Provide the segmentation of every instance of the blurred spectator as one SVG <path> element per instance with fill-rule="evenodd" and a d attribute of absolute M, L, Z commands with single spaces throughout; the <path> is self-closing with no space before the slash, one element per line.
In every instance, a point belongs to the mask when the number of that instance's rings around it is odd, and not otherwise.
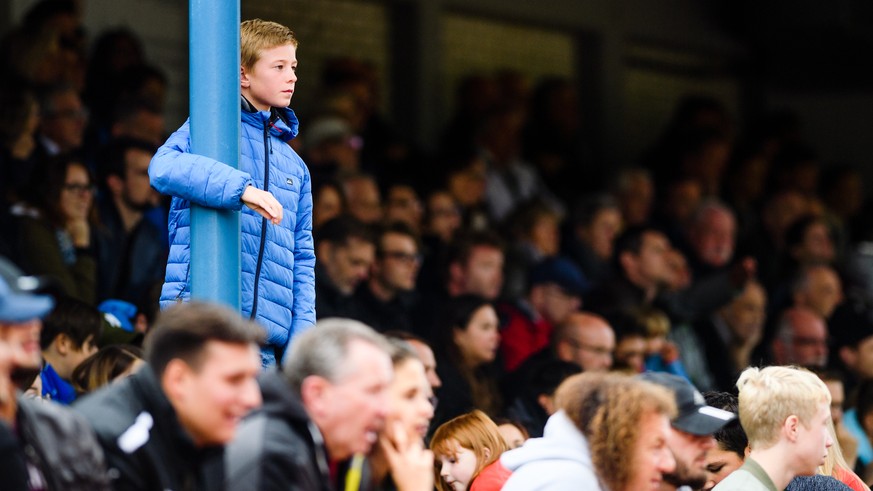
<path fill-rule="evenodd" d="M 500 433 L 507 445 L 507 450 L 519 448 L 530 438 L 526 428 L 520 422 L 504 418 L 499 418 L 494 422 L 498 425 L 498 429 Z"/>
<path fill-rule="evenodd" d="M 85 127 L 88 117 L 88 112 L 74 88 L 63 85 L 59 85 L 51 87 L 41 94 L 39 103 L 41 112 L 37 141 L 38 145 L 37 155 L 41 158 L 52 156 L 77 150 L 82 146 Z"/>
<path fill-rule="evenodd" d="M 79 394 L 87 394 L 118 380 L 121 380 L 135 373 L 144 366 L 143 352 L 141 348 L 129 345 L 110 345 L 103 347 L 80 363 L 73 372 L 71 379 L 74 387 Z"/>
<path fill-rule="evenodd" d="M 808 308 L 813 311 L 824 319 L 830 319 L 834 311 L 843 300 L 843 292 L 840 279 L 835 270 L 826 264 L 812 264 L 801 268 L 791 286 L 793 305 Z"/>
<path fill-rule="evenodd" d="M 152 222 L 144 218 L 144 212 L 156 205 L 159 197 L 149 184 L 148 167 L 157 147 L 142 140 L 118 139 L 110 142 L 98 155 L 98 169 L 100 184 L 104 192 L 99 203 L 102 228 L 97 235 L 98 247 L 99 299 L 112 298 L 126 300 L 135 304 L 157 303 L 157 298 L 151 299 L 147 298 L 157 285 L 162 285 L 168 250 L 163 241 L 163 231 Z"/>
<path fill-rule="evenodd" d="M 340 216 L 326 222 L 314 232 L 316 255 L 318 259 L 316 266 L 316 312 L 319 318 L 332 317 L 349 317 L 353 314 L 352 296 L 358 285 L 369 277 L 369 271 L 375 257 L 376 245 L 374 234 L 368 226 L 349 216 Z"/>
<path fill-rule="evenodd" d="M 647 327 L 641 320 L 639 315 L 622 312 L 616 312 L 608 316 L 608 321 L 614 332 L 616 337 L 613 365 L 612 369 L 618 371 L 625 371 L 632 374 L 641 373 L 646 370 L 646 360 L 648 348 L 647 335 L 648 337 Z"/>
<path fill-rule="evenodd" d="M 614 242 L 622 227 L 622 218 L 617 201 L 607 194 L 596 194 L 579 200 L 572 214 L 569 233 L 563 249 L 577 264 L 588 279 L 595 285 L 601 284 L 610 274 L 610 264 L 612 259 Z"/>
<path fill-rule="evenodd" d="M 434 353 L 430 345 L 423 339 L 407 331 L 389 331 L 383 334 L 390 339 L 394 338 L 402 340 L 406 342 L 413 348 L 423 365 L 427 379 L 434 391 L 439 388 L 442 384 L 436 370 L 437 365 Z"/>
<path fill-rule="evenodd" d="M 554 350 L 559 359 L 576 363 L 585 371 L 606 371 L 612 367 L 615 347 L 615 335 L 613 329 L 604 318 L 587 312 L 576 312 L 569 315 L 565 322 L 556 327 L 554 339 Z"/>
<path fill-rule="evenodd" d="M 423 209 L 421 201 L 416 191 L 410 183 L 402 181 L 395 181 L 390 183 L 385 187 L 384 214 L 383 219 L 385 223 L 401 222 L 406 224 L 419 234 L 421 231 L 422 225 Z"/>
<path fill-rule="evenodd" d="M 504 227 L 508 230 L 504 235 L 509 239 L 506 254 L 502 297 L 513 300 L 524 296 L 529 280 L 530 269 L 536 264 L 544 260 L 555 257 L 559 251 L 560 244 L 559 231 L 562 217 L 544 201 L 535 199 L 519 205 L 507 218 Z"/>
<path fill-rule="evenodd" d="M 33 208 L 21 207 L 17 210 L 19 215 L 20 251 L 24 269 L 34 274 L 45 275 L 56 281 L 64 294 L 91 304 L 96 300 L 97 269 L 95 255 L 94 233 L 97 225 L 96 212 L 93 205 L 95 189 L 94 183 L 85 165 L 76 156 L 60 156 L 47 161 L 36 170 L 29 188 L 26 202 Z"/>
<path fill-rule="evenodd" d="M 340 462 L 354 455 L 368 453 L 377 441 L 377 433 L 384 425 L 389 409 L 390 388 L 392 377 L 391 347 L 382 336 L 357 321 L 346 319 L 327 319 L 293 339 L 283 370 L 268 372 L 259 380 L 264 399 L 263 409 L 245 420 L 227 451 L 226 460 L 228 468 L 226 489 L 338 489 L 336 469 L 332 470 L 330 462 Z"/>
<path fill-rule="evenodd" d="M 348 214 L 367 224 L 375 224 L 380 222 L 383 217 L 383 210 L 382 203 L 377 181 L 373 175 L 359 173 L 344 176 L 341 181 L 342 186 L 346 203 L 346 209 Z"/>
<path fill-rule="evenodd" d="M 345 197 L 341 185 L 336 181 L 332 179 L 321 179 L 317 180 L 313 179 L 312 191 L 313 199 L 313 211 L 312 226 L 313 230 L 318 230 L 321 225 L 334 218 L 346 213 Z"/>
<path fill-rule="evenodd" d="M 802 307 L 793 307 L 782 311 L 775 336 L 771 343 L 773 361 L 774 365 L 792 365 L 814 367 L 826 367 L 828 359 L 828 348 L 827 331 L 824 319 L 812 310 Z"/>
<path fill-rule="evenodd" d="M 541 437 L 547 421 L 558 409 L 555 400 L 555 392 L 562 382 L 571 376 L 581 372 L 579 365 L 575 363 L 559 360 L 547 360 L 535 366 L 527 378 L 520 382 L 520 387 L 514 387 L 514 393 L 518 395 L 507 404 L 507 416 L 523 425 L 530 437 Z"/>
<path fill-rule="evenodd" d="M 484 298 L 470 294 L 453 297 L 444 307 L 439 325 L 443 340 L 437 347 L 438 361 L 437 370 L 442 383 L 437 395 L 440 401 L 434 419 L 434 427 L 462 414 L 477 409 L 496 417 L 501 409 L 501 395 L 498 389 L 495 361 L 500 341 L 497 313 L 491 303 Z"/>
<path fill-rule="evenodd" d="M 514 302 L 502 302 L 497 305 L 501 320 L 501 352 L 505 369 L 510 373 L 518 368 L 528 357 L 548 347 L 556 325 L 563 324 L 573 312 L 577 311 L 582 305 L 582 296 L 589 286 L 586 280 L 574 265 L 566 259 L 554 257 L 545 259 L 534 266 L 530 273 L 529 286 L 524 297 Z"/>
<path fill-rule="evenodd" d="M 420 248 L 417 233 L 405 223 L 396 222 L 380 228 L 376 241 L 375 259 L 370 267 L 370 273 L 368 279 L 360 284 L 354 294 L 355 309 L 352 317 L 363 322 L 379 332 L 394 330 L 412 331 L 413 327 L 413 313 L 417 305 L 418 299 L 415 290 L 417 273 L 421 262 Z"/>
<path fill-rule="evenodd" d="M 435 487 L 440 491 L 457 491 L 466 489 L 472 491 L 497 491 L 501 489 L 511 473 L 500 462 L 500 456 L 509 449 L 494 421 L 481 411 L 475 410 L 458 416 L 438 427 L 431 440 L 430 447 L 434 454 L 436 471 L 440 475 Z"/>
<path fill-rule="evenodd" d="M 262 328 L 225 307 L 193 302 L 178 305 L 164 311 L 146 341 L 145 355 L 148 365 L 122 381 L 77 401 L 75 408 L 91 423 L 106 454 L 115 489 L 176 489 L 188 486 L 198 489 L 211 489 L 224 485 L 223 446 L 232 439 L 242 417 L 262 402 L 256 379 L 261 367 L 258 345 L 264 337 Z"/>
<path fill-rule="evenodd" d="M 6 424 L 15 426 L 19 444 L 27 465 L 28 489 L 58 489 L 106 491 L 110 489 L 103 452 L 94 437 L 94 433 L 81 416 L 65 407 L 22 396 L 16 389 L 9 377 L 10 371 L 0 372 L 0 417 Z M 9 262 L 0 257 L 0 349 L 7 353 L 9 369 L 20 374 L 26 372 L 37 375 L 42 363 L 39 342 L 42 325 L 41 318 L 52 309 L 53 301 L 49 296 L 34 293 L 40 282 L 35 278 L 25 276 Z M 13 484 L 14 475 L 9 475 L 10 483 L 4 473 L 4 485 Z"/>
<path fill-rule="evenodd" d="M 22 192 L 29 181 L 36 165 L 35 158 L 36 146 L 35 133 L 39 124 L 40 110 L 34 95 L 28 88 L 12 86 L 2 86 L 0 90 L 0 204 L 5 208 L 15 202 L 25 198 Z"/>
<path fill-rule="evenodd" d="M 733 212 L 726 206 L 720 202 L 713 200 L 704 201 L 695 211 L 688 232 L 688 241 L 693 252 L 692 259 L 693 268 L 695 278 L 699 278 L 716 271 L 723 270 L 733 259 L 736 241 L 736 222 Z"/>
<path fill-rule="evenodd" d="M 624 224 L 629 227 L 645 224 L 651 218 L 654 195 L 654 186 L 651 174 L 643 168 L 627 168 L 619 171 L 614 180 L 611 192 L 618 202 Z"/>
<path fill-rule="evenodd" d="M 748 439 L 737 417 L 713 434 L 716 445 L 707 452 L 706 469 L 708 476 L 707 482 L 702 489 L 708 491 L 731 473 L 743 465 L 748 448 Z M 738 413 L 739 402 L 736 395 L 726 392 L 707 392 L 703 394 L 707 405 L 736 414 Z"/>
<path fill-rule="evenodd" d="M 45 317 L 40 337 L 40 343 L 44 363 L 40 374 L 42 385 L 42 396 L 66 405 L 71 404 L 78 396 L 72 383 L 74 370 L 89 357 L 97 352 L 97 341 L 101 337 L 103 317 L 96 308 L 73 299 L 61 297 L 57 302 L 54 310 Z"/>

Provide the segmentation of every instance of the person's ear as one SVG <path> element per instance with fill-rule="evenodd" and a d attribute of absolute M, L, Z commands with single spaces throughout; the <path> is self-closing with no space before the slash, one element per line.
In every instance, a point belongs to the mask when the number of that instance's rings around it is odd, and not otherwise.
<path fill-rule="evenodd" d="M 240 68 L 240 79 L 241 87 L 247 88 L 250 87 L 250 81 L 247 73 L 245 67 L 241 65 Z"/>
<path fill-rule="evenodd" d="M 485 457 L 485 460 L 491 459 L 490 458 L 492 454 L 491 449 L 487 447 L 483 447 L 483 453 Z"/>
<path fill-rule="evenodd" d="M 795 442 L 797 440 L 800 422 L 798 417 L 795 415 L 791 415 L 786 418 L 783 424 L 783 432 L 790 442 Z"/>
<path fill-rule="evenodd" d="M 328 380 L 320 376 L 312 375 L 305 378 L 302 383 L 300 388 L 301 398 L 304 406 L 315 415 L 320 415 L 324 413 L 330 403 L 326 397 L 330 384 Z"/>
<path fill-rule="evenodd" d="M 188 381 L 192 372 L 191 368 L 186 362 L 178 358 L 174 358 L 167 364 L 161 377 L 161 385 L 168 399 L 172 402 L 183 400 L 188 392 Z"/>
<path fill-rule="evenodd" d="M 63 357 L 67 356 L 72 350 L 72 341 L 67 334 L 61 333 L 54 340 L 56 352 Z"/>
<path fill-rule="evenodd" d="M 113 174 L 106 177 L 106 184 L 108 188 L 113 195 L 121 194 L 123 186 L 123 180 L 117 175 Z"/>

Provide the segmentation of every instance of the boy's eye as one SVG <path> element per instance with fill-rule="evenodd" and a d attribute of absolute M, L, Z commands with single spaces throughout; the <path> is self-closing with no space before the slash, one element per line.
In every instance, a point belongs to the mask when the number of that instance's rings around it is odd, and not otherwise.
<path fill-rule="evenodd" d="M 284 65 L 279 64 L 281 65 L 277 65 L 274 67 L 278 69 L 281 70 L 284 68 Z"/>

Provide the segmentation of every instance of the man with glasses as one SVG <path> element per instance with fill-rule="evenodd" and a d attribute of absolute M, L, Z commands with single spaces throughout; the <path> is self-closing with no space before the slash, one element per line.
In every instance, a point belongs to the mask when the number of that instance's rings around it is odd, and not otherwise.
<path fill-rule="evenodd" d="M 41 157 L 50 156 L 71 152 L 81 147 L 88 114 L 77 92 L 72 86 L 60 85 L 47 90 L 40 99 L 41 117 L 38 135 L 39 148 L 36 154 Z"/>
<path fill-rule="evenodd" d="M 771 344 L 774 365 L 795 365 L 807 367 L 823 367 L 827 365 L 828 357 L 828 347 L 827 330 L 824 319 L 813 311 L 804 307 L 793 307 L 784 311 L 780 318 L 776 334 Z"/>
<path fill-rule="evenodd" d="M 382 228 L 377 238 L 375 259 L 371 267 L 369 279 L 358 287 L 354 298 L 355 302 L 354 317 L 381 332 L 392 330 L 412 331 L 412 323 L 411 316 L 417 301 L 415 290 L 417 277 L 421 262 L 420 249 L 418 236 L 410 226 L 401 222 L 395 222 Z"/>
<path fill-rule="evenodd" d="M 615 347 L 615 335 L 613 329 L 603 317 L 587 312 L 577 312 L 570 315 L 564 323 L 558 326 L 555 332 L 554 348 L 557 358 L 562 360 L 577 363 L 585 372 L 592 371 L 608 371 L 612 366 Z"/>

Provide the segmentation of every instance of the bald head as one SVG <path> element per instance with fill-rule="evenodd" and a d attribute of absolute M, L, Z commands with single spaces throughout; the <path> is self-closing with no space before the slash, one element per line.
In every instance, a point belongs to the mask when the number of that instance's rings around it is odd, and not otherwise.
<path fill-rule="evenodd" d="M 604 371 L 611 368 L 615 346 L 615 336 L 613 330 L 606 320 L 596 315 L 585 312 L 577 312 L 570 315 L 565 322 L 557 327 L 555 334 L 555 351 L 558 358 L 562 360 L 578 364 L 585 371 Z"/>

